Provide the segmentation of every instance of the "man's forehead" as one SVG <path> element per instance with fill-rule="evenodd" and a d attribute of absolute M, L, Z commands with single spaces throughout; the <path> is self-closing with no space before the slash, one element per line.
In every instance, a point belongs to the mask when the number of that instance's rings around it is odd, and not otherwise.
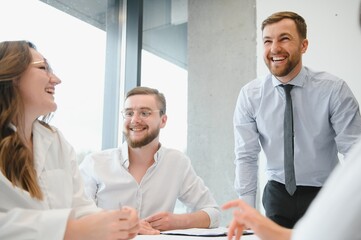
<path fill-rule="evenodd" d="M 156 101 L 154 96 L 152 95 L 132 95 L 126 99 L 124 104 L 125 106 L 126 107 L 133 106 L 131 107 L 135 106 L 138 108 L 150 108 L 154 106 L 156 106 Z"/>
<path fill-rule="evenodd" d="M 265 26 L 262 32 L 263 34 L 264 35 L 270 32 L 285 32 L 289 33 L 293 31 L 297 31 L 296 25 L 294 21 L 290 19 L 284 19 L 275 23 L 269 24 Z"/>

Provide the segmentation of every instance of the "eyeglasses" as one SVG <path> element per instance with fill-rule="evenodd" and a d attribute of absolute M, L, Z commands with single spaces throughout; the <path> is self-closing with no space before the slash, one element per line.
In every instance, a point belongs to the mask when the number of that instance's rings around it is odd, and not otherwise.
<path fill-rule="evenodd" d="M 53 73 L 53 71 L 46 59 L 42 60 L 31 62 L 32 65 L 38 65 L 39 63 L 39 68 L 44 70 L 47 73 Z"/>
<path fill-rule="evenodd" d="M 126 109 L 122 111 L 121 112 L 124 119 L 128 119 L 132 118 L 135 114 L 135 112 L 137 112 L 137 116 L 141 118 L 141 119 L 145 119 L 149 117 L 152 113 L 156 112 L 160 112 L 163 113 L 163 111 L 162 110 L 158 110 L 142 109 L 134 110 L 136 109 Z"/>

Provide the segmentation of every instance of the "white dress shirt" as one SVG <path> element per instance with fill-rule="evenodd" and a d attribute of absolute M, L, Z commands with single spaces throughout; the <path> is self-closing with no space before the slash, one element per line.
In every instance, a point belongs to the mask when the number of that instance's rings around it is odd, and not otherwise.
<path fill-rule="evenodd" d="M 296 185 L 305 186 L 322 186 L 327 178 L 339 161 L 338 152 L 345 155 L 361 134 L 361 120 L 358 103 L 346 83 L 342 80 L 325 72 L 315 72 L 304 66 L 299 74 L 288 83 L 294 85 L 291 93 L 293 106 L 294 124 L 294 154 Z M 254 207 L 257 189 L 258 157 L 262 146 L 267 162 L 266 173 L 268 178 L 284 184 L 284 157 L 283 134 L 283 124 L 285 104 L 284 90 L 279 86 L 283 84 L 270 74 L 263 79 L 257 79 L 247 84 L 241 90 L 237 102 L 234 114 L 235 157 L 236 170 L 235 188 L 240 197 L 244 199 L 247 203 Z"/>
<path fill-rule="evenodd" d="M 361 240 L 361 190 L 361 141 L 352 150 L 347 160 L 344 164 L 338 166 L 330 176 L 302 219 L 296 225 L 292 235 L 292 240 L 318 240 L 322 239 L 333 240 Z"/>
<path fill-rule="evenodd" d="M 44 198 L 42 201 L 32 198 L 28 192 L 16 187 L 0 172 L 0 239 L 37 239 L 42 240 L 55 239 L 63 239 L 67 223 L 68 217 L 79 217 L 91 213 L 99 211 L 93 201 L 86 197 L 83 186 L 81 177 L 79 173 L 75 152 L 59 131 L 54 128 L 51 130 L 43 126 L 36 120 L 33 125 L 33 146 L 35 166 L 40 187 Z"/>
<path fill-rule="evenodd" d="M 117 209 L 120 204 L 130 206 L 138 210 L 140 218 L 145 218 L 153 214 L 164 211 L 173 212 L 177 198 L 187 206 L 189 212 L 201 210 L 205 211 L 209 216 L 211 221 L 210 226 L 211 228 L 219 226 L 220 218 L 220 210 L 215 200 L 201 178 L 197 176 L 188 157 L 179 151 L 162 147 L 155 153 L 154 158 L 155 162 L 147 171 L 139 184 L 128 171 L 129 164 L 128 153 L 128 146 L 125 142 L 121 148 L 111 149 L 88 155 L 80 165 L 80 171 L 84 179 L 87 194 L 95 201 L 98 207 L 106 209 Z"/>

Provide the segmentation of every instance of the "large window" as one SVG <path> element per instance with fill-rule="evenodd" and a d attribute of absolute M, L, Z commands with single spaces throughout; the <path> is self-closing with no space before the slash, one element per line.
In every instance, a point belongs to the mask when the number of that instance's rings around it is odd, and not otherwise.
<path fill-rule="evenodd" d="M 160 131 L 160 142 L 166 147 L 173 148 L 185 152 L 187 151 L 187 146 L 188 86 L 187 55 L 187 1 L 182 0 L 178 1 L 166 0 L 149 0 L 143 1 L 144 5 L 143 14 L 143 36 L 141 70 L 141 85 L 156 88 L 165 95 L 167 103 L 167 114 L 168 118 L 166 127 Z M 185 206 L 178 201 L 175 210 L 178 214 L 186 211 Z"/>
<path fill-rule="evenodd" d="M 82 160 L 84 154 L 101 149 L 102 131 L 103 96 L 106 34 L 105 32 L 42 2 L 34 0 L 5 0 L 0 2 L 0 41 L 13 40 L 27 40 L 33 42 L 41 53 L 48 59 L 55 72 L 62 81 L 56 88 L 55 98 L 58 108 L 53 117 L 51 124 L 59 128 L 66 138 L 74 147 L 78 155 L 78 159 Z"/>
<path fill-rule="evenodd" d="M 144 50 L 142 51 L 142 85 L 154 88 L 156 88 L 165 95 L 167 103 L 167 114 L 168 118 L 166 127 L 160 131 L 160 141 L 164 146 L 177 149 L 184 152 L 186 151 L 187 139 L 187 71 L 172 63 Z"/>
<path fill-rule="evenodd" d="M 80 162 L 84 154 L 101 149 L 104 91 L 106 32 L 45 3 L 35 0 L 6 0 L 1 2 L 0 13 L 0 40 L 28 40 L 33 42 L 41 53 L 48 59 L 55 72 L 62 81 L 56 88 L 55 99 L 59 107 L 53 117 L 51 124 L 59 128 L 78 153 Z M 167 125 L 161 132 L 161 142 L 166 146 L 186 151 L 187 131 L 187 72 L 185 64 L 186 49 L 184 45 L 186 38 L 184 25 L 180 27 L 179 23 L 173 25 L 174 17 L 185 11 L 173 11 L 171 1 L 149 1 L 144 3 L 145 25 L 144 34 L 146 47 L 142 51 L 142 61 L 141 84 L 147 86 L 156 88 L 165 94 L 168 106 L 167 111 L 169 119 Z M 177 37 L 176 42 L 171 36 Z M 174 61 L 169 61 L 170 57 Z"/>

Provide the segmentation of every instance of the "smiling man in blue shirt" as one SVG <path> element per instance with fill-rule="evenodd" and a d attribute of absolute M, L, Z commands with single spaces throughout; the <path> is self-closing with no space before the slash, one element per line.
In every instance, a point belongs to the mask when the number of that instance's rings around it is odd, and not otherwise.
<path fill-rule="evenodd" d="M 302 55 L 306 52 L 308 45 L 306 24 L 303 18 L 294 12 L 279 12 L 272 15 L 262 22 L 262 28 L 264 55 L 264 60 L 271 73 L 264 78 L 253 80 L 241 89 L 236 105 L 234 116 L 235 154 L 236 175 L 235 188 L 240 197 L 254 207 L 257 187 L 258 156 L 262 148 L 265 154 L 267 162 L 266 173 L 269 180 L 264 189 L 263 202 L 267 217 L 285 227 L 291 228 L 302 216 L 338 162 L 338 153 L 347 154 L 361 134 L 361 121 L 358 104 L 350 89 L 342 79 L 328 73 L 316 71 L 304 66 L 302 62 Z M 283 87 L 286 83 L 293 85 L 291 92 L 293 115 L 293 158 L 296 190 L 290 192 L 285 189 L 284 151 L 285 147 L 284 138 L 285 94 Z"/>

